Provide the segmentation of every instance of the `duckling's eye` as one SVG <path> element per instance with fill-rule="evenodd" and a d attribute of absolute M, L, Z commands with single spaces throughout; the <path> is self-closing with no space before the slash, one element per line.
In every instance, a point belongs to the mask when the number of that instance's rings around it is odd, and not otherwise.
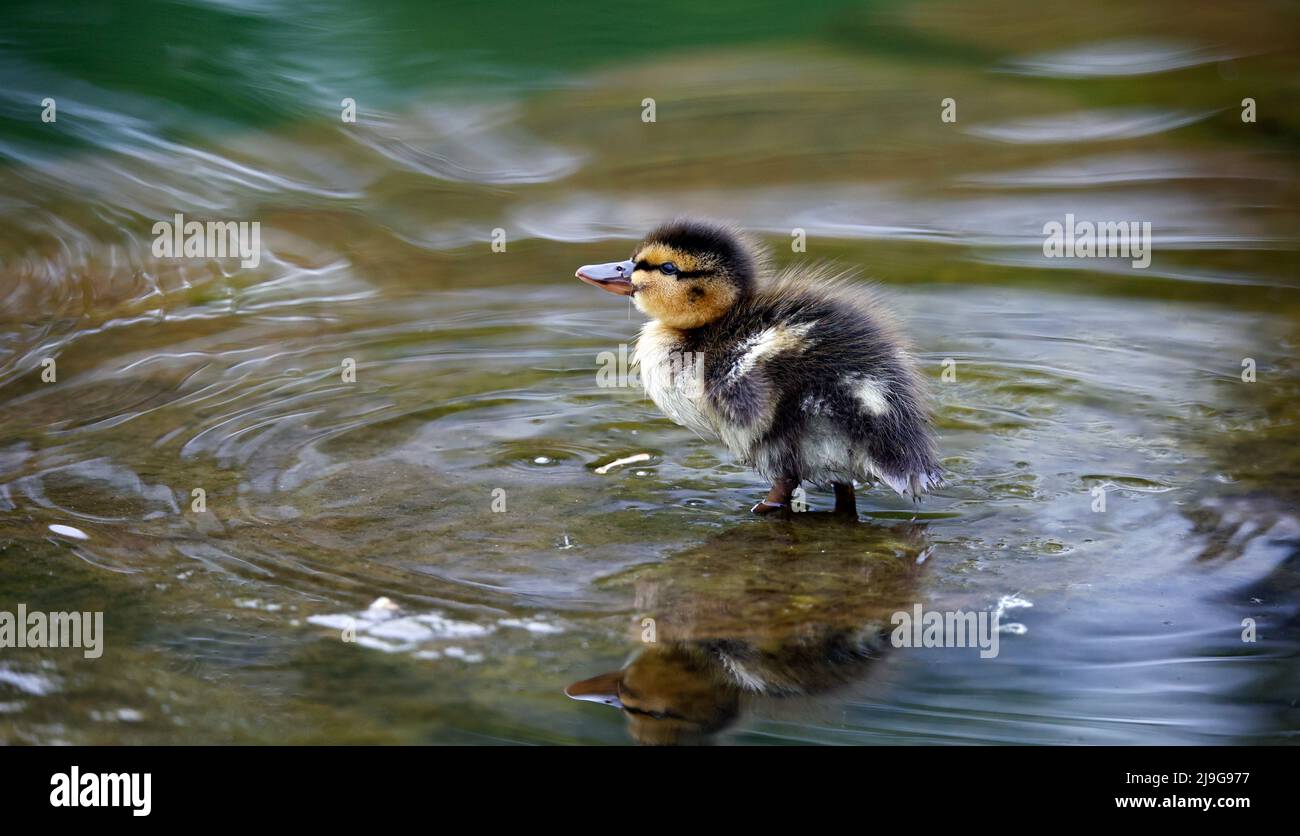
<path fill-rule="evenodd" d="M 672 262 L 665 262 L 659 267 L 660 271 L 667 275 L 675 275 L 678 271 L 677 266 Z"/>

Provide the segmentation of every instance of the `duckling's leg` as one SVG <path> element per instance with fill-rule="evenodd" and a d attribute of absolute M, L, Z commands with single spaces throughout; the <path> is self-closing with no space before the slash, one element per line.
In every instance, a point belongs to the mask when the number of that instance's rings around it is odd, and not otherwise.
<path fill-rule="evenodd" d="M 835 504 L 834 511 L 837 513 L 850 513 L 856 515 L 856 499 L 853 483 L 833 483 L 833 487 L 835 498 Z"/>
<path fill-rule="evenodd" d="M 775 480 L 769 492 L 764 500 L 754 506 L 751 511 L 758 514 L 769 514 L 779 511 L 786 510 L 793 492 L 799 485 L 799 479 L 782 477 Z"/>

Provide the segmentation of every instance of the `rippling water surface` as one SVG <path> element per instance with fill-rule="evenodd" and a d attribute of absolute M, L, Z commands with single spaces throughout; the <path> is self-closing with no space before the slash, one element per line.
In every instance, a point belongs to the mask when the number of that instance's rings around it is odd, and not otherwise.
<path fill-rule="evenodd" d="M 1116 30 L 1082 23 L 1075 5 L 999 0 L 978 13 L 961 3 L 807 4 L 802 14 L 722 3 L 696 17 L 654 5 L 663 30 L 644 38 L 650 8 L 520 12 L 481 3 L 401 4 L 364 14 L 345 4 L 139 4 L 117 12 L 17 3 L 0 56 L 0 610 L 103 610 L 108 640 L 101 660 L 54 648 L 0 650 L 0 739 L 9 742 L 314 742 L 1163 743 L 1294 742 L 1297 731 L 1300 449 L 1297 21 L 1278 6 L 1231 12 L 1208 3 L 1097 10 Z M 602 354 L 633 343 L 640 314 L 572 279 L 575 265 L 620 257 L 652 222 L 679 213 L 728 217 L 763 235 L 779 260 L 836 260 L 879 282 L 911 333 L 932 389 L 949 485 L 918 507 L 882 492 L 862 493 L 857 523 L 825 515 L 831 498 L 813 492 L 810 513 L 775 521 L 746 513 L 766 488 L 718 447 L 667 421 L 633 388 L 601 386 Z M 1003 610 L 1000 651 L 881 648 L 878 627 L 918 601 L 931 610 Z M 261 222 L 261 263 L 154 257 L 152 225 L 174 216 Z M 1153 261 L 1044 259 L 1042 225 L 1070 213 L 1082 220 L 1150 221 Z M 567 699 L 564 686 L 622 668 L 646 711 L 631 715 Z M 339 121 L 341 98 L 357 99 L 357 123 Z M 39 101 L 57 99 L 58 121 L 41 123 Z M 789 252 L 794 228 L 807 232 L 807 256 Z M 1257 99 L 1258 121 L 1240 120 L 1242 98 Z M 944 98 L 956 99 L 957 122 L 939 121 Z M 644 97 L 656 98 L 657 121 L 641 121 Z M 1256 620 L 1259 641 L 1241 641 L 1245 618 Z"/>

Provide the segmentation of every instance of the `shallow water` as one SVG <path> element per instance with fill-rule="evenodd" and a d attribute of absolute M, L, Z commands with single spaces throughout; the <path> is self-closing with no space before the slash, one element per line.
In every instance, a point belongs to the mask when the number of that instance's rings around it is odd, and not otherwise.
<path fill-rule="evenodd" d="M 1 53 L 0 217 L 0 609 L 103 611 L 107 638 L 100 660 L 66 649 L 0 649 L 0 739 L 9 742 L 316 742 L 1143 743 L 1294 742 L 1298 728 L 1297 544 L 1300 540 L 1297 195 L 1296 18 L 1281 11 L 1114 5 L 1126 32 L 1103 38 L 1065 5 L 1005 1 L 977 15 L 957 3 L 733 10 L 665 23 L 661 48 L 604 53 L 599 44 L 637 42 L 638 20 L 598 5 L 498 27 L 491 4 L 454 4 L 431 19 L 414 4 L 370 17 L 324 2 L 309 29 L 295 7 L 142 3 L 113 18 L 41 28 L 50 4 L 15 5 Z M 918 506 L 878 490 L 861 493 L 857 523 L 825 515 L 831 498 L 813 491 L 810 512 L 779 521 L 746 513 L 766 487 L 719 448 L 666 421 L 635 387 L 602 386 L 601 365 L 634 341 L 640 314 L 571 278 L 576 265 L 622 257 L 649 224 L 675 213 L 726 216 L 762 234 L 779 261 L 837 260 L 877 282 L 907 325 L 932 390 L 948 486 Z M 1004 610 L 1000 650 L 881 648 L 874 633 L 917 602 L 932 610 Z M 151 227 L 180 211 L 189 218 L 261 221 L 262 263 L 154 258 Z M 1152 222 L 1153 263 L 1043 258 L 1042 225 L 1065 217 Z M 565 686 L 628 665 L 640 698 L 662 719 L 569 700 Z M 359 100 L 357 124 L 337 121 L 342 96 Z M 38 121 L 43 96 L 58 98 L 58 122 Z M 1242 97 L 1259 100 L 1258 122 L 1240 121 Z M 807 232 L 807 255 L 789 252 L 793 228 Z M 939 121 L 943 98 L 957 99 L 957 123 Z M 643 97 L 656 97 L 657 122 L 641 122 Z M 1256 619 L 1259 641 L 1241 641 L 1245 618 Z"/>

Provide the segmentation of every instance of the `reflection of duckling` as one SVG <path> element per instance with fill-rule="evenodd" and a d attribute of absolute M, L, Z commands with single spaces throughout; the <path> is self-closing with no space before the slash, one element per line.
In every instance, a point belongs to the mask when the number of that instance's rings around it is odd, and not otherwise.
<path fill-rule="evenodd" d="M 888 629 L 871 624 L 855 632 L 818 627 L 809 634 L 768 648 L 745 640 L 674 642 L 646 647 L 627 667 L 569 685 L 564 692 L 572 698 L 620 707 L 627 718 L 629 734 L 639 743 L 658 745 L 703 743 L 739 719 L 742 696 L 792 697 L 817 695 L 859 678 L 887 646 Z"/>
<path fill-rule="evenodd" d="M 634 741 L 652 744 L 702 743 L 739 720 L 744 714 L 809 710 L 844 686 L 866 681 L 875 662 L 888 650 L 891 615 L 917 601 L 930 547 L 922 526 L 845 525 L 842 517 L 814 512 L 798 515 L 799 523 L 775 534 L 762 526 L 730 528 L 664 561 L 609 580 L 609 584 L 630 586 L 635 614 L 628 626 L 641 645 L 633 659 L 620 669 L 574 683 L 564 690 L 569 697 L 620 707 Z"/>
<path fill-rule="evenodd" d="M 771 492 L 752 510 L 766 514 L 784 507 L 801 481 L 835 488 L 836 510 L 855 510 L 854 481 L 883 481 L 899 493 L 916 497 L 941 481 L 918 375 L 876 303 L 860 288 L 824 270 L 788 270 L 769 278 L 761 252 L 736 231 L 710 224 L 680 219 L 658 227 L 639 245 L 628 261 L 581 267 L 578 278 L 614 293 L 631 296 L 636 307 L 653 319 L 641 331 L 635 355 L 646 392 L 669 417 L 701 434 L 718 438 L 739 458 L 772 482 Z"/>

